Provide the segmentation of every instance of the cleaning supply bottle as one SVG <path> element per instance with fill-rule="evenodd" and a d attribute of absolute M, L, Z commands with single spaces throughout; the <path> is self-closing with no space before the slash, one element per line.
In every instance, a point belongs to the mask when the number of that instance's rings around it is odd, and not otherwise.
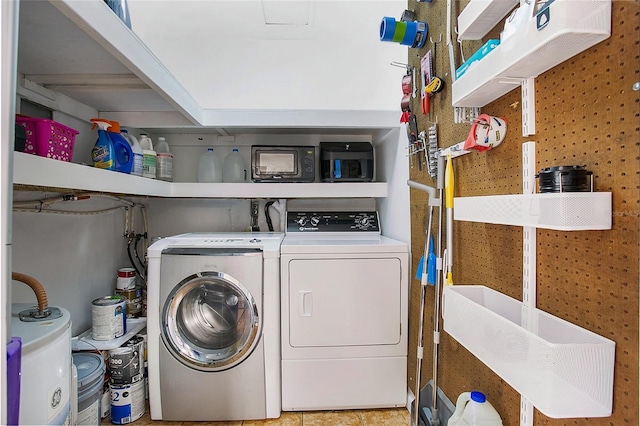
<path fill-rule="evenodd" d="M 222 178 L 223 182 L 232 182 L 236 183 L 241 182 L 245 182 L 246 178 L 246 170 L 244 160 L 239 152 L 238 148 L 233 148 L 232 152 L 226 156 L 223 163 L 223 167 Z"/>
<path fill-rule="evenodd" d="M 222 182 L 222 167 L 221 160 L 214 151 L 214 148 L 208 148 L 207 152 L 202 154 L 199 159 L 198 170 L 198 182 L 210 183 L 215 182 Z"/>
<path fill-rule="evenodd" d="M 502 426 L 502 421 L 499 415 L 493 406 L 486 399 L 483 393 L 476 391 L 464 392 L 460 394 L 456 402 L 456 408 L 453 414 L 448 421 L 447 426 Z"/>
<path fill-rule="evenodd" d="M 173 181 L 173 156 L 170 151 L 169 146 L 164 137 L 159 137 L 158 142 L 156 146 L 157 160 L 156 169 L 156 175 L 157 179 L 167 181 Z"/>
<path fill-rule="evenodd" d="M 153 148 L 153 144 L 151 138 L 144 134 L 140 134 L 140 145 L 142 149 L 143 155 L 143 177 L 154 179 L 156 178 L 156 167 L 157 155 Z"/>
<path fill-rule="evenodd" d="M 130 135 L 126 129 L 121 129 L 121 133 L 125 139 L 129 142 L 133 153 L 133 165 L 131 171 L 131 175 L 142 176 L 143 172 L 143 151 L 136 137 L 131 134 Z"/>
<path fill-rule="evenodd" d="M 122 136 L 119 122 L 111 120 L 107 120 L 111 125 L 107 131 L 112 141 L 115 161 L 115 170 L 122 173 L 131 173 L 134 161 L 132 148 L 128 141 Z"/>
<path fill-rule="evenodd" d="M 91 154 L 94 166 L 94 167 L 109 170 L 115 170 L 115 162 L 113 150 L 113 144 L 109 136 L 107 131 L 111 124 L 106 120 L 98 118 L 93 118 L 89 120 L 93 123 L 92 129 L 98 126 L 98 138 L 92 150 Z"/>

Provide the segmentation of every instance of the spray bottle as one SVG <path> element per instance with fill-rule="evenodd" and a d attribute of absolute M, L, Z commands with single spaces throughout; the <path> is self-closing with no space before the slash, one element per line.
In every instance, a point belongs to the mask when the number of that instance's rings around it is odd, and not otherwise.
<path fill-rule="evenodd" d="M 127 140 L 122 136 L 119 121 L 104 120 L 109 122 L 111 126 L 107 131 L 112 142 L 115 161 L 115 170 L 122 173 L 130 174 L 133 166 L 134 158 L 131 146 Z"/>
<path fill-rule="evenodd" d="M 98 138 L 92 150 L 91 154 L 94 165 L 93 167 L 110 170 L 115 170 L 115 162 L 113 150 L 113 143 L 107 132 L 108 128 L 112 125 L 108 121 L 98 118 L 93 118 L 89 120 L 93 123 L 92 129 L 98 126 Z"/>

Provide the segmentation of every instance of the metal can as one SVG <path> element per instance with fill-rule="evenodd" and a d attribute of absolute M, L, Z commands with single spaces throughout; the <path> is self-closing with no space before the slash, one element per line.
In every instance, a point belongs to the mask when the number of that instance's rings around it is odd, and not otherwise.
<path fill-rule="evenodd" d="M 111 422 L 114 424 L 126 424 L 131 423 L 141 418 L 145 412 L 145 398 L 144 381 L 139 381 L 135 383 L 127 385 L 110 385 L 111 397 Z"/>
<path fill-rule="evenodd" d="M 116 289 L 121 290 L 126 290 L 135 288 L 136 284 L 136 270 L 133 268 L 119 268 L 117 276 Z"/>
<path fill-rule="evenodd" d="M 111 340 L 123 336 L 126 332 L 126 299 L 118 295 L 113 296 L 107 296 L 97 299 L 92 302 L 92 338 L 95 340 Z"/>
<path fill-rule="evenodd" d="M 109 362 L 110 384 L 123 385 L 130 384 L 142 380 L 143 376 L 141 347 L 131 344 L 133 345 L 124 345 L 118 348 L 109 350 Z"/>
<path fill-rule="evenodd" d="M 141 316 L 143 309 L 143 290 L 141 286 L 137 286 L 132 289 L 116 289 L 116 294 L 122 296 L 127 299 L 126 306 L 126 314 L 127 318 L 138 318 Z"/>

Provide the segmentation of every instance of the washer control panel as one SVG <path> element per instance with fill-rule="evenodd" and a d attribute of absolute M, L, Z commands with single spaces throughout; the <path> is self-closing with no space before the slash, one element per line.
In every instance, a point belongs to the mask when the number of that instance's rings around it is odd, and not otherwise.
<path fill-rule="evenodd" d="M 377 211 L 329 212 L 319 212 L 315 211 L 301 212 L 293 212 L 289 211 L 287 214 L 287 233 L 334 233 L 338 232 L 342 233 L 347 232 L 361 233 L 363 232 L 380 234 L 378 215 Z"/>

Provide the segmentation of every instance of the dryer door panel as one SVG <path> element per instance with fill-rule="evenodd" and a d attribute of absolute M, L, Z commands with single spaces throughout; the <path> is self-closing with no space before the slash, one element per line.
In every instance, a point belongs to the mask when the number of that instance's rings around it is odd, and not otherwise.
<path fill-rule="evenodd" d="M 294 347 L 311 347 L 393 345 L 400 341 L 401 319 L 401 264 L 398 258 L 340 258 L 338 259 L 294 259 L 289 262 L 289 344 Z"/>

